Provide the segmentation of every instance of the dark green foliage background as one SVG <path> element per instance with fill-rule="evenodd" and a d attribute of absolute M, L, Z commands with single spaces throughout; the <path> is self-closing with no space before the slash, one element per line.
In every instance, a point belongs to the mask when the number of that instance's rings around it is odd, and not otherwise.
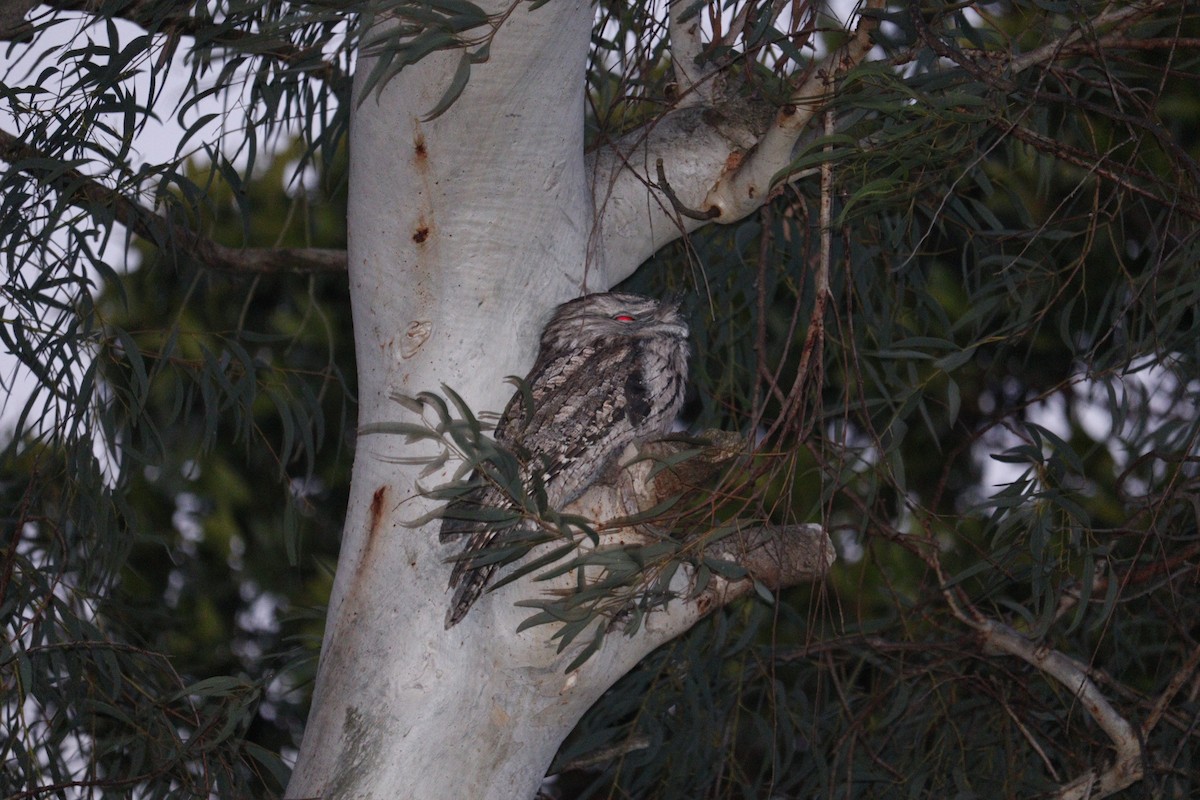
<path fill-rule="evenodd" d="M 1197 794 L 1198 480 L 1200 132 L 1200 15 L 1171 3 L 1127 33 L 1013 74 L 1002 54 L 1032 51 L 1101 13 L 1104 3 L 1015 2 L 987 7 L 998 28 L 989 32 L 956 4 L 890 5 L 879 39 L 896 65 L 868 64 L 851 75 L 834 101 L 838 135 L 805 141 L 794 168 L 835 163 L 834 226 L 824 338 L 807 373 L 798 374 L 814 306 L 813 276 L 821 263 L 817 179 L 786 186 L 760 214 L 667 247 L 622 288 L 686 295 L 695 339 L 690 423 L 765 435 L 751 466 L 758 512 L 775 522 L 824 521 L 842 556 L 828 582 L 729 607 L 651 657 L 606 694 L 562 748 L 549 789 L 563 797 L 1031 797 L 1104 763 L 1111 745 L 1068 691 L 1021 661 L 990 655 L 950 608 L 948 596 L 1090 666 L 1101 689 L 1135 726 L 1148 720 L 1149 778 L 1121 796 Z M 4 343 L 40 380 L 0 463 L 5 535 L 0 545 L 0 649 L 2 796 L 268 797 L 279 793 L 302 726 L 336 551 L 354 436 L 354 364 L 344 275 L 221 274 L 189 259 L 187 248 L 138 246 L 137 266 L 119 274 L 97 257 L 113 212 L 101 203 L 80 210 L 76 191 L 39 162 L 7 152 L 0 223 L 6 267 Z M 318 48 L 336 40 L 337 13 L 308 3 L 302 23 L 266 6 L 233 4 L 221 24 L 199 13 L 185 42 L 202 56 L 226 46 L 239 55 L 207 67 L 231 81 L 248 64 L 265 126 L 231 134 L 254 154 L 289 115 L 312 124 L 293 149 L 239 170 L 209 147 L 212 174 L 181 160 L 137 171 L 125 147 L 102 135 L 114 108 L 134 108 L 118 70 L 80 82 L 74 128 L 29 107 L 39 94 L 10 80 L 2 95 L 48 161 L 68 162 L 91 133 L 111 186 L 131 194 L 149 182 L 167 214 L 227 245 L 344 247 L 344 60 L 280 59 L 279 38 Z M 652 118 L 672 91 L 658 25 L 644 8 L 601 4 L 588 81 L 592 146 Z M 779 64 L 714 51 L 733 66 L 745 96 L 779 97 Z M 93 39 L 88 58 L 147 59 L 147 44 L 110 31 Z M 752 52 L 783 36 L 764 23 L 747 29 Z M 165 3 L 143 25 L 181 25 Z M 449 3 L 435 7 L 464 26 L 472 10 Z M 307 186 L 292 177 L 311 164 L 320 180 Z"/>

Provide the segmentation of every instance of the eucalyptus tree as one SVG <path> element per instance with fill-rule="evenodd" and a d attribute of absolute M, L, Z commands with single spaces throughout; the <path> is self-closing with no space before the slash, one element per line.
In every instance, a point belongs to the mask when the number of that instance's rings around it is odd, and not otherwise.
<path fill-rule="evenodd" d="M 35 387 L 15 409 L 5 468 L 9 514 L 0 589 L 5 616 L 5 792 L 17 796 L 249 794 L 283 787 L 287 797 L 532 797 L 536 791 L 641 796 L 939 795 L 1101 797 L 1144 783 L 1173 794 L 1194 791 L 1197 647 L 1196 560 L 1197 362 L 1197 10 L 1172 2 L 864 3 L 843 20 L 820 2 L 645 3 L 515 2 L 181 3 L 143 1 L 0 6 L 6 52 L 3 205 L 5 344 Z M 645 447 L 567 509 L 538 508 L 536 486 L 512 489 L 534 535 L 494 552 L 507 576 L 454 628 L 444 626 L 453 548 L 439 542 L 439 507 L 463 490 L 471 466 L 503 482 L 509 460 L 484 434 L 532 361 L 541 326 L 559 302 L 619 285 L 651 294 L 681 292 L 693 325 L 693 396 L 681 420 L 690 435 Z M 169 661 L 170 643 L 121 613 L 148 529 L 137 500 L 160 475 L 200 475 L 215 446 L 232 441 L 275 468 L 282 550 L 297 563 L 306 547 L 295 517 L 318 513 L 344 523 L 310 712 L 292 774 L 248 732 L 260 713 L 280 714 L 267 683 Z M 314 490 L 330 397 L 354 384 L 358 433 L 344 516 Z M 317 246 L 306 204 L 347 145 L 347 248 Z M 175 481 L 157 490 L 182 508 L 170 534 L 236 550 L 213 526 L 223 487 Z M 299 138 L 286 214 L 255 201 L 255 170 L 286 135 Z M 140 266 L 136 294 L 112 255 L 134 239 L 155 249 L 153 270 L 188 288 L 154 297 L 155 272 Z M 342 380 L 344 337 L 328 290 L 345 273 L 358 380 Z M 240 241 L 213 236 L 211 220 L 234 206 L 243 220 Z M 163 322 L 142 328 L 129 307 L 168 302 Z"/>

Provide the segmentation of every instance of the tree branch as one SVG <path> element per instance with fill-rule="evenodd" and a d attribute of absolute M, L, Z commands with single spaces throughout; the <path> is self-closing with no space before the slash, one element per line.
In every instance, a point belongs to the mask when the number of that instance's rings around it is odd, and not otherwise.
<path fill-rule="evenodd" d="M 67 203 L 100 218 L 110 217 L 125 226 L 139 238 L 160 248 L 171 248 L 212 269 L 225 271 L 266 273 L 279 272 L 311 273 L 318 272 L 344 272 L 347 268 L 345 251 L 316 248 L 232 248 L 217 243 L 144 207 L 120 192 L 104 185 L 74 168 L 51 171 L 43 162 L 57 160 L 7 132 L 0 130 L 0 160 L 8 162 L 12 169 L 29 175 L 59 192 Z"/>
<path fill-rule="evenodd" d="M 1134 727 L 1118 713 L 1087 675 L 1087 668 L 1057 650 L 1037 644 L 1005 625 L 990 619 L 980 618 L 973 621 L 972 626 L 983 635 L 985 648 L 1018 657 L 1059 682 L 1081 700 L 1084 708 L 1112 742 L 1116 750 L 1116 756 L 1112 764 L 1103 771 L 1092 770 L 1061 787 L 1055 796 L 1064 800 L 1098 800 L 1125 788 L 1144 777 L 1144 761 L 1140 739 Z"/>
<path fill-rule="evenodd" d="M 668 26 L 672 65 L 678 87 L 679 107 L 701 104 L 712 105 L 714 92 L 711 80 L 707 80 L 698 64 L 702 51 L 700 16 L 697 12 L 698 0 L 671 0 L 668 7 Z"/>
<path fill-rule="evenodd" d="M 710 222 L 734 223 L 767 202 L 773 179 L 789 165 L 795 145 L 817 111 L 826 103 L 838 76 L 863 59 L 870 48 L 869 35 L 875 20 L 864 14 L 849 44 L 812 71 L 770 123 L 760 127 L 753 111 L 714 98 L 713 105 L 679 108 L 598 151 L 593 158 L 594 190 L 597 218 L 594 248 L 614 282 L 624 278 L 661 246 Z M 980 55 L 979 65 L 967 56 L 977 51 L 951 50 L 928 30 L 919 13 L 915 15 L 921 37 L 932 50 L 988 83 L 1006 91 L 1012 89 L 1003 76 L 1074 53 L 1087 46 L 1129 46 L 1128 26 L 1171 5 L 1170 0 L 1154 0 L 1135 5 L 1117 6 L 1053 42 L 1021 55 L 1000 52 Z M 1098 175 L 1140 195 L 1171 204 L 1132 182 L 1130 169 L 1115 170 L 1039 138 L 1029 143 L 1073 163 L 1084 163 Z M 1200 214 L 1194 197 L 1183 194 L 1175 203 L 1188 216 Z M 655 179 L 654 167 L 660 159 L 670 183 Z M 818 173 L 817 168 L 786 176 L 792 182 Z M 1085 32 L 1106 28 L 1104 35 L 1085 38 Z M 688 37 L 678 32 L 672 42 L 675 48 Z M 883 0 L 869 0 L 867 9 L 880 8 Z M 1179 46 L 1187 46 L 1193 40 L 1179 39 Z M 1166 40 L 1154 40 L 1155 47 L 1165 46 Z M 687 52 L 676 63 L 687 62 Z"/>
<path fill-rule="evenodd" d="M 702 615 L 753 592 L 755 581 L 774 591 L 822 579 L 837 558 L 830 539 L 822 526 L 814 523 L 780 526 L 756 526 L 740 530 L 705 549 L 706 556 L 717 558 L 724 557 L 746 569 L 746 578 L 729 580 L 714 578 L 707 590 L 688 602 L 695 602 Z"/>
<path fill-rule="evenodd" d="M 679 594 L 661 614 L 668 622 L 648 628 L 656 646 L 690 628 L 698 619 L 755 590 L 757 583 L 773 591 L 824 578 L 837 555 L 824 528 L 817 524 L 769 525 L 750 523 L 706 545 L 692 556 L 734 563 L 746 571 L 740 579 L 713 575 L 701 591 L 693 592 L 695 576 L 685 564 L 671 590 Z M 712 430 L 700 434 L 709 443 L 698 453 L 678 462 L 677 457 L 696 444 L 669 440 L 657 441 L 627 450 L 623 461 L 632 461 L 606 481 L 595 484 L 570 509 L 600 522 L 638 516 L 673 499 L 674 505 L 657 520 L 648 524 L 671 530 L 688 515 L 692 500 L 709 498 L 729 470 L 745 458 L 749 443 L 736 433 Z M 601 537 L 600 548 L 636 545 L 655 541 L 637 525 L 607 528 Z M 682 529 L 693 529 L 695 525 L 684 523 Z"/>
<path fill-rule="evenodd" d="M 1033 66 L 1056 59 L 1060 54 L 1073 48 L 1081 42 L 1086 34 L 1094 34 L 1095 29 L 1112 25 L 1116 27 L 1108 36 L 1099 38 L 1095 44 L 1102 45 L 1110 38 L 1122 40 L 1124 28 L 1138 19 L 1174 4 L 1173 0 L 1155 0 L 1146 3 L 1114 4 L 1116 8 L 1103 13 L 1091 20 L 1088 25 L 1079 27 L 1059 39 L 1011 59 L 1009 65 L 1012 74 L 1017 74 Z"/>
<path fill-rule="evenodd" d="M 792 92 L 788 103 L 779 110 L 772 125 L 757 143 L 749 155 L 720 177 L 705 199 L 704 207 L 712 206 L 719 210 L 717 221 L 727 223 L 741 219 L 762 205 L 771 189 L 773 178 L 789 164 L 797 141 L 812 118 L 828 100 L 836 80 L 862 61 L 871 48 L 870 35 L 878 22 L 872 17 L 863 12 L 853 36 L 847 44 L 810 72 L 808 78 Z M 882 8 L 884 0 L 867 0 L 864 11 Z"/>
<path fill-rule="evenodd" d="M 735 155 L 751 147 L 756 139 L 755 125 L 746 115 L 698 106 L 688 106 L 671 111 L 649 126 L 633 131 L 592 154 L 589 159 L 596 218 L 592 246 L 607 271 L 607 286 L 619 282 L 663 245 L 708 223 L 704 196 Z M 669 183 L 656 179 L 655 166 L 661 158 Z M 705 216 L 704 220 L 678 213 L 677 207 L 687 208 Z"/>
<path fill-rule="evenodd" d="M 228 23 L 213 23 L 185 13 L 162 14 L 162 4 L 153 0 L 137 0 L 123 5 L 118 16 L 150 32 L 165 34 L 170 38 L 196 37 L 214 45 L 234 48 L 239 44 L 254 42 L 253 55 L 269 56 L 303 72 L 309 73 L 331 84 L 347 81 L 348 77 L 337 64 L 325 60 L 320 48 L 300 48 L 285 38 L 273 39 L 236 28 Z M 25 15 L 39 3 L 28 0 L 0 0 L 0 40 L 29 42 L 35 33 L 34 27 L 24 19 Z M 44 0 L 41 4 L 57 10 L 98 14 L 98 3 L 94 0 Z M 181 8 L 189 8 L 193 3 L 180 3 Z"/>
<path fill-rule="evenodd" d="M 1113 743 L 1117 755 L 1106 769 L 1095 768 L 1059 788 L 1055 796 L 1061 800 L 1098 800 L 1128 787 L 1144 776 L 1145 758 L 1140 734 L 1111 704 L 1088 675 L 1087 667 L 1049 646 L 1038 644 L 1004 624 L 987 617 L 974 608 L 963 606 L 956 589 L 946 588 L 942 593 L 952 613 L 958 620 L 982 635 L 984 653 L 1008 655 L 1019 658 L 1060 683 L 1082 702 L 1084 709 Z M 944 586 L 946 579 L 936 552 L 932 550 L 927 560 Z"/>
<path fill-rule="evenodd" d="M 1133 182 L 1130 178 L 1139 178 L 1150 186 L 1157 182 L 1154 176 L 1127 163 L 1117 164 L 1106 154 L 1091 153 L 1058 141 L 1018 124 L 1012 124 L 1002 128 L 1027 144 L 1062 161 L 1092 172 L 1100 178 L 1116 185 L 1131 193 L 1167 207 L 1172 207 L 1195 220 L 1200 220 L 1200 198 L 1193 193 L 1186 193 L 1181 186 L 1177 197 L 1165 198 L 1148 189 Z"/>
<path fill-rule="evenodd" d="M 819 221 L 820 239 L 818 258 L 814 272 L 814 303 L 793 384 L 783 400 L 781 411 L 763 437 L 770 441 L 781 428 L 795 424 L 797 441 L 803 441 L 806 435 L 800 423 L 794 423 L 803 396 L 802 389 L 805 382 L 811 380 L 819 393 L 822 381 L 825 315 L 830 296 L 829 283 L 832 255 L 833 160 L 826 158 L 821 165 Z M 831 137 L 836 129 L 833 111 L 826 111 L 825 116 L 825 137 Z M 815 365 L 815 381 L 810 374 Z M 828 154 L 832 148 L 827 145 L 825 149 Z"/>
<path fill-rule="evenodd" d="M 817 67 L 792 94 L 791 102 L 770 117 L 770 110 L 733 100 L 705 106 L 686 104 L 599 150 L 592 158 L 593 185 L 597 218 L 593 249 L 607 269 L 610 284 L 620 281 L 663 245 L 712 221 L 731 224 L 760 207 L 767 200 L 772 178 L 790 163 L 794 147 L 809 120 L 829 97 L 834 80 L 864 58 L 871 46 L 869 37 L 875 21 L 864 14 L 849 44 Z M 692 44 L 686 33 L 676 33 L 687 51 L 682 57 L 676 54 L 676 64 L 688 61 Z M 654 168 L 660 159 L 670 183 L 654 179 Z M 868 8 L 881 8 L 884 0 L 868 0 Z M 684 0 L 671 7 L 682 13 Z"/>

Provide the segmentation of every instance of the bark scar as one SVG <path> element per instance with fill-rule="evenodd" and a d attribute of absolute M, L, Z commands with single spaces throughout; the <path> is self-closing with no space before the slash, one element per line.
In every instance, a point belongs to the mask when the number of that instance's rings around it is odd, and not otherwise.
<path fill-rule="evenodd" d="M 376 537 L 382 517 L 384 504 L 387 493 L 387 485 L 382 485 L 374 492 L 370 507 L 370 524 L 368 532 L 368 548 Z"/>
<path fill-rule="evenodd" d="M 410 323 L 407 327 L 400 345 L 400 352 L 403 359 L 412 358 L 429 338 L 432 328 L 432 322 L 428 320 L 418 320 Z"/>

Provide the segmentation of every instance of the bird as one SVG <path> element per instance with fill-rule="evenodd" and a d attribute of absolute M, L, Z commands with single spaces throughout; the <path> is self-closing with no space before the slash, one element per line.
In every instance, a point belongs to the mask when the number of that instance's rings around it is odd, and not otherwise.
<path fill-rule="evenodd" d="M 670 430 L 684 402 L 690 349 L 688 326 L 676 304 L 629 293 L 590 293 L 558 306 L 541 334 L 537 357 L 522 386 L 507 403 L 494 431 L 495 442 L 520 460 L 519 476 L 528 494 L 542 488 L 548 508 L 561 508 L 583 494 L 628 446 L 661 437 Z M 453 508 L 516 508 L 514 500 L 495 484 L 482 483 L 463 498 L 451 503 L 444 512 L 440 539 L 444 542 L 465 537 L 466 541 L 454 561 L 448 586 L 454 592 L 444 625 L 448 630 L 462 620 L 489 584 L 499 564 L 478 562 L 470 556 L 488 548 L 510 525 L 453 517 Z"/>

